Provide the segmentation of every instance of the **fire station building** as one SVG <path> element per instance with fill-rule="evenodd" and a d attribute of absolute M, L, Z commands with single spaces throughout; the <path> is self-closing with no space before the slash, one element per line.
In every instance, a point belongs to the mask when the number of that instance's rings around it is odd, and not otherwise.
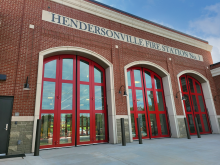
<path fill-rule="evenodd" d="M 124 117 L 125 133 L 126 141 L 131 143 L 138 138 L 137 117 L 140 122 L 141 135 L 143 139 L 160 138 L 186 138 L 187 134 L 184 119 L 187 119 L 190 134 L 195 136 L 199 128 L 200 134 L 220 134 L 220 63 L 213 64 L 211 54 L 212 46 L 206 41 L 144 19 L 92 0 L 11 0 L 9 1 L 1 1 L 0 16 L 0 142 L 0 154 L 6 154 L 11 155 L 21 153 L 29 153 L 34 151 L 35 144 L 37 120 L 41 118 L 40 143 L 40 149 L 104 143 L 121 143 L 121 126 L 120 119 Z M 197 120 L 198 128 L 196 128 L 195 120 Z"/>

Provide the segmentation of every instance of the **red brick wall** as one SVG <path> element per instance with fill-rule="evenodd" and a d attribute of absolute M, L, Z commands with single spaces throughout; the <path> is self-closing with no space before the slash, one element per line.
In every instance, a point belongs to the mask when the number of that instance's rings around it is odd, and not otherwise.
<path fill-rule="evenodd" d="M 220 107 L 219 109 L 220 105 L 220 75 L 213 77 L 215 83 L 216 91 L 216 95 L 214 96 L 216 96 L 214 101 L 215 103 L 216 106 L 217 104 L 216 108 L 217 114 L 220 115 Z"/>
<path fill-rule="evenodd" d="M 37 76 L 38 62 L 38 56 L 40 51 L 53 47 L 64 46 L 73 46 L 82 47 L 96 52 L 114 64 L 114 79 L 116 92 L 115 92 L 117 115 L 123 114 L 127 114 L 126 99 L 119 94 L 117 89 L 125 83 L 124 76 L 124 66 L 134 61 L 144 60 L 153 62 L 159 65 L 169 72 L 171 76 L 174 97 L 178 91 L 177 74 L 184 70 L 194 70 L 200 73 L 209 79 L 212 91 L 214 97 L 216 94 L 216 89 L 210 70 L 206 67 L 213 63 L 210 52 L 185 44 L 169 39 L 136 29 L 102 18 L 68 7 L 52 2 L 45 0 L 9 0 L 11 1 L 0 0 L 2 8 L 0 8 L 0 18 L 2 22 L 0 29 L 0 39 L 1 43 L 0 52 L 0 73 L 7 74 L 7 82 L 0 82 L 0 95 L 14 96 L 14 101 L 13 114 L 20 111 L 20 115 L 34 115 Z M 47 22 L 41 20 L 42 10 L 48 10 L 58 14 L 73 18 L 103 27 L 128 34 L 134 36 L 191 52 L 202 55 L 204 59 L 204 62 L 194 60 L 146 48 L 115 40 L 93 34 L 54 24 Z M 180 99 L 174 98 L 178 115 L 183 115 Z M 28 75 L 30 78 L 30 91 L 25 91 L 22 89 Z M 29 24 L 35 25 L 35 29 L 29 29 Z M 220 109 L 220 105 L 216 104 L 216 109 Z M 115 45 L 119 45 L 119 49 L 115 49 Z M 170 57 L 172 60 L 168 60 Z"/>
<path fill-rule="evenodd" d="M 212 64 L 210 67 L 211 71 L 213 69 L 219 68 L 220 66 L 220 62 L 215 64 Z"/>

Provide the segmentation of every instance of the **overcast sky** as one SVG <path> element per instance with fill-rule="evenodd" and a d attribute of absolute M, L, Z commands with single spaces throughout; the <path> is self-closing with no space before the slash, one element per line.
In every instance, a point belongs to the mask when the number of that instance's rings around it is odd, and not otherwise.
<path fill-rule="evenodd" d="M 185 33 L 189 34 L 207 41 L 213 46 L 212 52 L 213 62 L 215 63 L 220 62 L 220 0 L 95 0 L 116 8 L 149 20 L 163 25 Z"/>

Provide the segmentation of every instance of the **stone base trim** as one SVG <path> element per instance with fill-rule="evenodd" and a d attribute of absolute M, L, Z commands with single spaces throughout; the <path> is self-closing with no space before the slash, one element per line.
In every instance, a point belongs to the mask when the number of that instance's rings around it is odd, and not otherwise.
<path fill-rule="evenodd" d="M 126 143 L 130 143 L 130 139 L 129 126 L 129 120 L 128 119 L 124 119 L 125 133 L 125 135 Z M 121 120 L 120 119 L 116 119 L 117 127 L 117 143 L 121 143 L 122 142 L 121 131 Z"/>
<path fill-rule="evenodd" d="M 21 121 L 15 120 L 17 121 L 12 121 L 11 123 L 10 138 L 8 150 L 8 155 L 14 155 L 18 154 L 31 153 L 32 143 L 33 125 L 33 121 Z M 20 142 L 19 144 L 17 143 Z"/>
<path fill-rule="evenodd" d="M 177 116 L 178 125 L 179 129 L 179 138 L 186 138 L 187 136 L 186 128 L 185 125 L 184 116 L 182 117 L 183 116 L 179 117 L 181 116 Z"/>
<path fill-rule="evenodd" d="M 220 127 L 220 116 L 217 116 L 218 121 L 219 125 L 219 129 Z"/>
<path fill-rule="evenodd" d="M 34 121 L 34 116 L 12 116 L 11 122 L 12 121 Z"/>

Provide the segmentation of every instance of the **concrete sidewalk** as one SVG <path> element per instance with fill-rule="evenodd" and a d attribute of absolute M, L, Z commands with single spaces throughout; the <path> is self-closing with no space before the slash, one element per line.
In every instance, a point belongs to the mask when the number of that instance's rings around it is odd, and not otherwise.
<path fill-rule="evenodd" d="M 133 143 L 127 143 L 127 146 L 121 146 L 121 144 L 104 144 L 85 146 L 58 149 L 46 150 L 40 151 L 40 156 L 33 156 L 33 154 L 27 154 L 24 159 L 20 158 L 0 159 L 0 165 L 59 165 L 90 164 L 90 165 L 97 164 L 113 165 L 137 164 L 160 165 L 220 165 L 220 134 L 213 134 L 211 135 L 202 135 L 202 139 L 198 139 L 197 136 L 192 136 L 192 139 L 189 140 L 184 138 L 179 139 L 173 138 L 156 139 L 148 140 L 144 140 L 142 145 L 138 144 L 138 141 L 134 141 Z"/>

